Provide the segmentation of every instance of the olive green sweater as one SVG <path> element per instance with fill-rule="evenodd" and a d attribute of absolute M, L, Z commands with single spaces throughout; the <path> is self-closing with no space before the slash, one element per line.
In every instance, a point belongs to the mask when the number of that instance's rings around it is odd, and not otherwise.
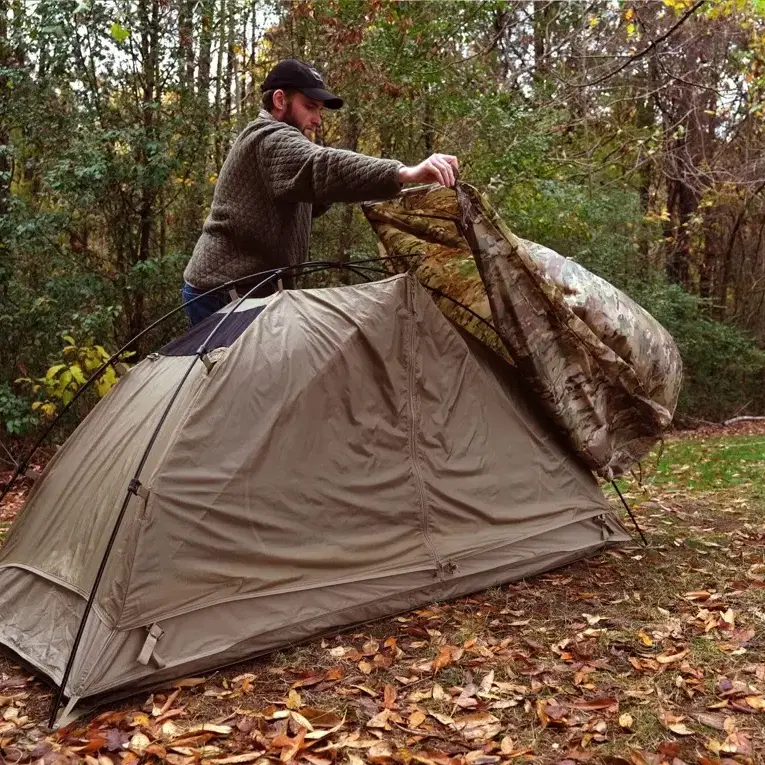
<path fill-rule="evenodd" d="M 352 202 L 392 198 L 402 189 L 397 175 L 403 164 L 395 160 L 379 159 L 344 150 L 319 146 L 309 140 L 297 129 L 272 117 L 267 111 L 261 111 L 257 119 L 248 125 L 234 142 L 218 177 L 210 212 L 184 274 L 184 280 L 193 287 L 206 290 L 259 271 L 302 263 L 307 259 L 311 219 L 333 202 Z"/>

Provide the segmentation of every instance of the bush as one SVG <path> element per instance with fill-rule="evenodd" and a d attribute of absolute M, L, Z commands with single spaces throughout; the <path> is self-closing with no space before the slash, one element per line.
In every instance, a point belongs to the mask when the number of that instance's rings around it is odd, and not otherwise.
<path fill-rule="evenodd" d="M 38 422 L 38 418 L 31 410 L 31 399 L 18 395 L 7 383 L 0 383 L 0 432 L 15 438 L 29 435 L 34 429 Z"/>
<path fill-rule="evenodd" d="M 765 411 L 765 353 L 747 333 L 735 327 L 709 318 L 702 300 L 685 292 L 679 286 L 663 284 L 646 289 L 643 295 L 633 295 L 674 337 L 684 362 L 684 381 L 678 406 L 678 414 L 707 420 L 720 421 L 744 413 L 760 413 Z"/>

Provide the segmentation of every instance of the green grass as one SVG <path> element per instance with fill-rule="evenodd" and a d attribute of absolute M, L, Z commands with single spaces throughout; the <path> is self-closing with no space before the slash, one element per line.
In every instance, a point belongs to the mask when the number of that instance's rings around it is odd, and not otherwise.
<path fill-rule="evenodd" d="M 701 439 L 669 442 L 658 448 L 643 462 L 643 484 L 667 489 L 702 491 L 712 491 L 750 485 L 753 495 L 765 497 L 765 438 L 761 436 L 721 436 Z M 627 488 L 620 484 L 620 489 Z"/>

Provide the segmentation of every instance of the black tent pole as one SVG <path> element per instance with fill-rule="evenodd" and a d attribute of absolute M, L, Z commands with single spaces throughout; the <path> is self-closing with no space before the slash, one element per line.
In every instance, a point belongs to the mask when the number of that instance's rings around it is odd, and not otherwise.
<path fill-rule="evenodd" d="M 616 483 L 613 479 L 611 483 L 614 489 L 615 489 L 635 527 L 641 536 L 644 546 L 647 547 L 648 543 L 646 538 L 631 510 L 631 509 L 620 491 Z"/>

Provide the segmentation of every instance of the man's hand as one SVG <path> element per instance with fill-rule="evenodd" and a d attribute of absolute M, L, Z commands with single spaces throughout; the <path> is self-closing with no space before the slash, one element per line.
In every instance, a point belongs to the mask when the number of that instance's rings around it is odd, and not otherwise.
<path fill-rule="evenodd" d="M 399 179 L 402 184 L 414 182 L 421 183 L 428 183 L 435 182 L 448 187 L 453 187 L 455 183 L 455 177 L 459 167 L 457 157 L 443 154 L 433 154 L 418 165 L 411 167 L 402 167 L 399 172 Z"/>

